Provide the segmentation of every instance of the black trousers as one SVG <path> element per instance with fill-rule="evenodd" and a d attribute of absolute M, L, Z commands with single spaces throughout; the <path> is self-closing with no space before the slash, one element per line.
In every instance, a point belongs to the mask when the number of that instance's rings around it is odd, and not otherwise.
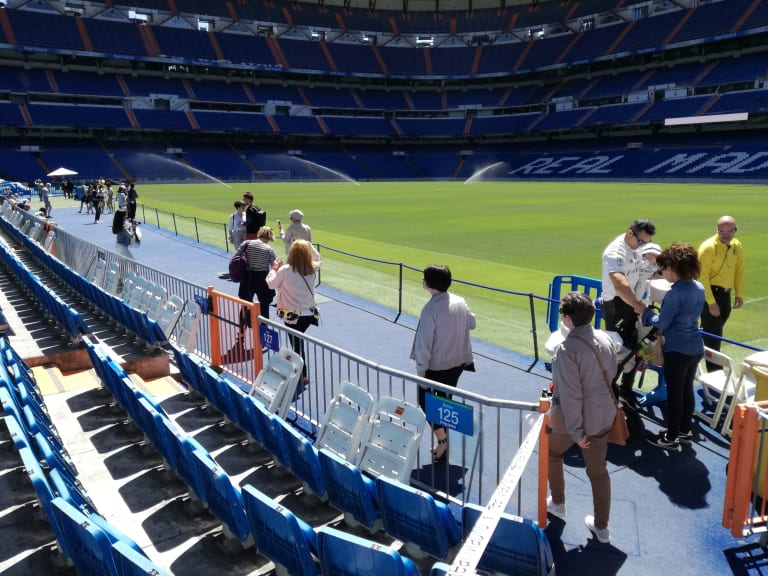
<path fill-rule="evenodd" d="M 453 368 L 442 370 L 427 370 L 425 374 L 425 378 L 443 384 L 453 387 L 457 387 L 459 378 L 464 370 L 464 366 L 459 366 Z M 418 387 L 418 403 L 420 408 L 426 412 L 426 393 L 430 390 Z M 445 397 L 450 399 L 451 395 L 441 391 L 435 390 L 430 392 L 436 396 Z M 433 424 L 431 428 L 435 429 L 442 428 Z"/>
<path fill-rule="evenodd" d="M 712 290 L 715 301 L 720 309 L 720 314 L 717 318 L 710 314 L 708 304 L 704 303 L 701 316 L 701 326 L 704 332 L 717 336 L 722 336 L 724 327 L 732 311 L 731 290 L 716 286 L 712 286 Z M 704 345 L 715 350 L 720 350 L 721 342 L 719 338 L 704 336 Z"/>
<path fill-rule="evenodd" d="M 249 270 L 246 279 L 240 283 L 238 291 L 238 297 L 251 303 L 255 294 L 260 304 L 260 315 L 269 320 L 270 305 L 275 297 L 275 291 L 268 286 L 266 282 L 268 271 L 255 271 Z"/>
<path fill-rule="evenodd" d="M 633 308 L 617 296 L 613 300 L 601 302 L 601 310 L 605 325 L 605 330 L 617 332 L 621 337 L 626 348 L 632 350 L 637 346 L 639 337 L 637 325 L 638 317 Z M 621 392 L 622 396 L 631 396 L 636 372 L 632 371 L 631 372 L 622 374 Z"/>
<path fill-rule="evenodd" d="M 677 438 L 680 433 L 690 433 L 695 406 L 695 400 L 693 388 L 694 379 L 698 365 L 703 355 L 689 355 L 677 352 L 664 352 L 664 376 L 667 388 L 667 403 L 666 407 L 667 429 L 666 437 L 670 440 Z"/>
<path fill-rule="evenodd" d="M 289 334 L 289 340 L 294 351 L 301 356 L 304 361 L 304 367 L 301 375 L 305 378 L 308 376 L 307 361 L 305 354 L 304 339 Z M 300 316 L 296 325 L 287 325 L 291 328 L 299 332 L 304 333 L 312 324 L 313 316 Z"/>

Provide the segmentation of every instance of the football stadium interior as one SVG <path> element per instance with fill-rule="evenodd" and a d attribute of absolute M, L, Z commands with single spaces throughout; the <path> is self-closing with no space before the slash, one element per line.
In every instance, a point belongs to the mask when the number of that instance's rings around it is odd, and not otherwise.
<path fill-rule="evenodd" d="M 6 0 L 0 12 L 0 109 L 2 178 L 32 181 L 40 171 L 87 157 L 85 178 L 140 179 L 191 179 L 197 169 L 220 180 L 323 179 L 315 163 L 357 179 L 467 178 L 479 168 L 502 162 L 497 178 L 711 178 L 753 180 L 766 177 L 767 157 L 762 145 L 768 108 L 766 70 L 768 6 L 759 0 L 697 1 L 635 1 L 455 3 L 394 3 L 212 2 L 47 2 Z"/>
<path fill-rule="evenodd" d="M 693 439 L 675 454 L 648 445 L 636 432 L 663 424 L 663 370 L 637 355 L 635 368 L 657 386 L 645 392 L 627 444 L 608 448 L 608 468 L 613 484 L 609 544 L 580 520 L 592 510 L 592 494 L 579 451 L 566 452 L 569 516 L 547 514 L 548 415 L 551 366 L 539 351 L 535 325 L 557 332 L 559 295 L 572 288 L 597 296 L 600 282 L 578 276 L 553 278 L 548 297 L 529 297 L 534 356 L 473 339 L 478 371 L 468 371 L 455 389 L 416 377 L 408 355 L 418 319 L 320 282 L 313 293 L 323 319 L 306 335 L 260 315 L 259 303 L 241 301 L 225 273 L 211 279 L 231 258 L 223 249 L 144 221 L 141 243 L 119 251 L 105 226 L 85 225 L 73 199 L 56 199 L 55 220 L 19 208 L 10 183 L 33 182 L 58 167 L 77 167 L 77 180 L 151 183 L 308 181 L 350 179 L 357 181 L 467 180 L 480 171 L 493 180 L 606 180 L 763 183 L 768 179 L 768 0 L 316 0 L 0 0 L 0 179 L 9 181 L 0 191 L 0 482 L 0 572 L 7 576 L 32 574 L 129 575 L 529 575 L 763 574 L 768 565 L 764 449 L 767 415 L 753 400 L 759 391 L 768 396 L 768 353 L 751 345 L 746 359 L 716 358 L 723 370 L 700 374 Z M 449 455 L 436 461 L 431 422 L 448 428 Z M 429 394 L 424 412 L 416 406 L 419 385 L 452 397 Z"/>

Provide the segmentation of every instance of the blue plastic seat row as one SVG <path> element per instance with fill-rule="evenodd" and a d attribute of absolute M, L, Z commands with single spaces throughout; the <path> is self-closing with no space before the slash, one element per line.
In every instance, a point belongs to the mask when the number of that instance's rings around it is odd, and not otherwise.
<path fill-rule="evenodd" d="M 0 243 L 0 256 L 4 263 L 26 289 L 37 301 L 50 317 L 56 322 L 73 342 L 77 342 L 83 334 L 91 332 L 89 328 L 78 312 L 63 302 L 59 296 L 49 288 L 20 261 L 4 244 Z"/>
<path fill-rule="evenodd" d="M 38 246 L 34 253 L 42 263 L 54 274 L 60 278 L 76 293 L 90 305 L 95 307 L 112 320 L 133 334 L 138 339 L 153 347 L 164 347 L 169 340 L 155 320 L 150 319 L 146 312 L 134 308 L 128 305 L 124 301 L 88 280 Z"/>
<path fill-rule="evenodd" d="M 335 575 L 382 574 L 397 576 L 417 576 L 419 572 L 412 560 L 402 556 L 393 548 L 328 527 L 323 526 L 316 530 L 297 517 L 289 510 L 251 485 L 245 485 L 242 492 L 247 518 L 253 533 L 256 549 L 279 567 L 278 572 L 298 576 Z"/>
<path fill-rule="evenodd" d="M 13 398 L 14 387 L 22 384 L 11 380 L 5 362 L 10 359 L 16 364 L 23 361 L 14 354 L 8 355 L 8 343 L 3 341 L 0 365 L 0 396 L 5 414 L 4 419 L 14 445 L 21 459 L 23 469 L 35 491 L 39 504 L 55 535 L 62 554 L 75 568 L 79 574 L 111 576 L 135 575 L 153 573 L 161 576 L 167 574 L 152 563 L 135 543 L 97 513 L 95 507 L 78 480 L 76 471 L 63 448 L 50 441 L 43 431 L 48 429 L 48 421 L 30 425 L 23 415 L 46 414 L 43 407 L 38 411 L 19 411 L 17 401 Z M 17 374 L 28 374 L 28 370 L 20 370 Z M 30 396 L 29 403 L 38 401 Z"/>
<path fill-rule="evenodd" d="M 286 467 L 314 493 L 327 499 L 344 513 L 349 524 L 360 524 L 373 531 L 383 528 L 387 534 L 404 542 L 409 553 L 416 557 L 428 555 L 443 559 L 463 540 L 462 525 L 446 504 L 435 499 L 432 495 L 395 480 L 380 476 L 374 479 L 333 451 L 325 448 L 318 450 L 311 440 L 280 417 L 267 411 L 263 405 L 233 383 L 217 375 L 201 359 L 174 348 L 178 365 L 185 381 L 218 408 L 232 422 L 237 424 L 268 451 L 276 461 Z M 248 485 L 241 491 L 257 549 L 276 562 L 290 567 L 289 574 L 317 573 L 310 552 L 316 544 L 315 539 L 306 535 L 306 527 L 289 512 Z M 504 519 L 499 529 L 515 540 L 495 538 L 483 561 L 489 566 L 502 566 L 500 573 L 521 574 L 546 574 L 552 564 L 548 544 L 542 532 L 534 523 L 511 517 Z M 260 506 L 262 516 L 267 515 L 271 521 L 260 520 L 265 525 L 257 529 L 252 518 L 256 513 L 248 507 Z M 481 509 L 467 505 L 458 513 L 474 522 Z M 283 523 L 283 534 L 278 534 Z"/>
<path fill-rule="evenodd" d="M 3 227 L 17 238 L 38 261 L 69 286 L 80 297 L 100 310 L 115 322 L 123 327 L 149 346 L 162 347 L 167 344 L 168 338 L 155 320 L 149 318 L 146 312 L 129 306 L 122 300 L 93 283 L 67 266 L 13 226 L 3 223 Z M 83 323 L 81 333 L 91 333 Z"/>
<path fill-rule="evenodd" d="M 223 524 L 225 535 L 234 537 L 245 547 L 251 546 L 253 542 L 250 529 L 246 520 L 240 489 L 216 463 L 208 451 L 193 437 L 180 428 L 151 396 L 145 394 L 134 384 L 122 368 L 110 356 L 100 343 L 95 343 L 86 337 L 85 343 L 97 374 L 119 404 L 142 431 L 169 468 L 186 484 L 191 495 L 208 508 Z"/>

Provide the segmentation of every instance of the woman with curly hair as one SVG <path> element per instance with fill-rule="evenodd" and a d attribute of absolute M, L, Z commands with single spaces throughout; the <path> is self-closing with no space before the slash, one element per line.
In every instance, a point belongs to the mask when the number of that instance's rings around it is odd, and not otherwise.
<path fill-rule="evenodd" d="M 664 365 L 664 376 L 667 388 L 667 429 L 648 439 L 651 444 L 662 448 L 677 450 L 681 442 L 689 444 L 692 440 L 691 426 L 695 407 L 693 385 L 697 367 L 704 354 L 703 340 L 699 330 L 699 316 L 705 300 L 703 285 L 696 280 L 700 272 L 700 266 L 696 249 L 687 244 L 675 242 L 657 256 L 656 262 L 663 277 L 671 283 L 671 288 L 664 298 L 660 312 L 656 314 L 650 309 L 646 309 L 642 319 L 644 326 L 652 325 L 662 329 L 665 338 L 663 347 Z"/>

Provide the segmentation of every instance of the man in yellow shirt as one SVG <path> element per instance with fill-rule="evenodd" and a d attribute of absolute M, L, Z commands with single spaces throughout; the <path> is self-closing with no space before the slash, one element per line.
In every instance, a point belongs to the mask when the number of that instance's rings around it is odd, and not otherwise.
<path fill-rule="evenodd" d="M 726 215 L 719 219 L 717 225 L 717 234 L 704 241 L 699 248 L 699 258 L 701 266 L 700 280 L 705 288 L 705 303 L 701 316 L 701 326 L 704 331 L 713 335 L 722 336 L 724 326 L 730 315 L 732 309 L 742 308 L 745 285 L 743 250 L 740 241 L 734 237 L 737 229 L 734 218 Z M 720 351 L 721 339 L 704 336 L 704 344 L 710 348 Z M 731 298 L 731 291 L 736 292 L 732 305 Z M 719 368 L 708 364 L 708 369 L 713 370 Z"/>

